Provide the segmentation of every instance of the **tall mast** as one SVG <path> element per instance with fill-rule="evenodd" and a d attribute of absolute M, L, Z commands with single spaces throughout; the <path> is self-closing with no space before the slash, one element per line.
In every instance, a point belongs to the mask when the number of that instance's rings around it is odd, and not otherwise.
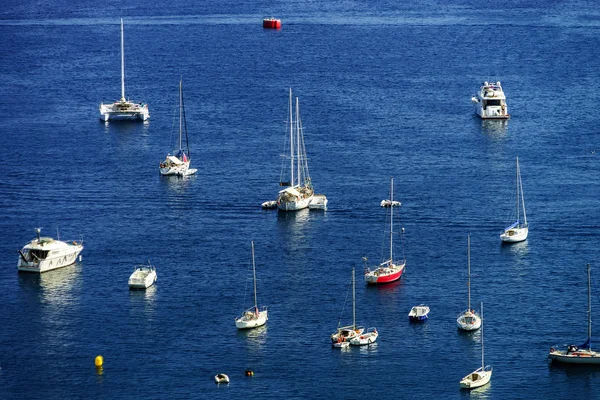
<path fill-rule="evenodd" d="M 524 197 L 522 185 L 522 181 L 520 173 L 520 169 L 518 161 L 518 156 L 517 158 L 517 167 L 518 181 L 520 192 L 521 199 L 523 212 L 524 216 L 524 224 L 527 225 L 526 210 L 525 211 Z"/>
<path fill-rule="evenodd" d="M 122 80 L 121 85 L 122 93 L 121 100 L 125 102 L 125 91 L 124 78 L 125 80 L 124 71 L 124 33 L 123 24 L 123 20 L 121 17 L 121 76 Z"/>
<path fill-rule="evenodd" d="M 519 179 L 519 169 L 518 158 L 517 156 L 516 167 L 516 217 L 517 221 L 519 221 L 520 215 L 520 206 Z"/>
<path fill-rule="evenodd" d="M 483 325 L 483 302 L 481 302 L 481 331 L 482 349 L 482 372 L 485 368 L 484 357 L 484 344 Z"/>
<path fill-rule="evenodd" d="M 182 105 L 183 101 L 182 94 L 182 80 L 180 80 L 179 91 L 179 98 L 180 102 L 179 107 L 180 115 L 179 128 L 179 149 L 181 152 L 182 148 L 182 114 L 183 110 Z"/>
<path fill-rule="evenodd" d="M 353 267 L 352 272 L 352 278 L 353 296 L 352 300 L 353 302 L 353 329 L 357 328 L 356 327 L 355 314 L 355 270 Z"/>
<path fill-rule="evenodd" d="M 256 282 L 255 264 L 254 249 L 254 243 L 252 240 L 252 255 L 253 271 L 254 291 L 254 300 L 255 310 L 257 307 L 257 301 Z"/>
<path fill-rule="evenodd" d="M 470 312 L 470 235 L 468 235 L 468 309 Z"/>
<path fill-rule="evenodd" d="M 393 261 L 393 207 L 394 209 L 393 200 L 393 177 L 391 178 L 390 197 L 391 204 L 390 209 L 390 262 L 389 266 L 392 267 Z"/>
<path fill-rule="evenodd" d="M 301 163 L 300 150 L 300 124 L 299 119 L 300 121 L 299 114 L 299 100 L 297 96 L 296 99 L 296 143 L 297 149 L 296 153 L 297 161 L 297 172 L 298 186 L 302 185 L 301 184 L 301 180 L 300 167 Z"/>
<path fill-rule="evenodd" d="M 290 165 L 291 175 L 290 186 L 294 186 L 294 151 L 293 120 L 292 97 L 292 90 L 290 87 L 289 98 L 289 108 L 290 130 Z"/>
<path fill-rule="evenodd" d="M 588 347 L 591 352 L 591 266 L 588 262 L 587 266 L 588 272 Z"/>

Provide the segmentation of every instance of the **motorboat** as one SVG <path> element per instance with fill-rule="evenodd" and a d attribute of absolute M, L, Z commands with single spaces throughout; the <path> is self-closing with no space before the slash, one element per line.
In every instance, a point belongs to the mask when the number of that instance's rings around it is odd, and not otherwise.
<path fill-rule="evenodd" d="M 506 228 L 504 230 L 500 235 L 501 241 L 510 243 L 523 241 L 527 239 L 528 233 L 528 225 L 525 207 L 522 183 L 518 157 L 516 159 L 516 198 L 514 212 L 515 222 Z M 523 218 L 521 221 L 521 215 Z"/>
<path fill-rule="evenodd" d="M 468 278 L 467 282 L 468 292 L 468 308 L 458 316 L 457 320 L 457 324 L 460 329 L 468 331 L 473 331 L 479 329 L 481 325 L 481 317 L 477 314 L 475 310 L 470 308 L 470 292 L 471 294 L 470 285 L 470 234 L 468 237 L 468 250 L 467 254 L 468 262 Z"/>
<path fill-rule="evenodd" d="M 284 172 L 287 168 L 285 160 L 289 157 L 289 181 L 284 181 L 281 179 L 279 185 L 286 188 L 279 191 L 277 199 L 277 206 L 280 211 L 295 211 L 307 208 L 313 199 L 314 191 L 308 168 L 308 159 L 306 153 L 302 126 L 300 118 L 299 107 L 299 101 L 296 97 L 295 116 L 295 120 L 293 113 L 293 104 L 292 91 L 290 87 L 289 98 L 289 132 L 286 132 L 286 144 L 289 144 L 289 154 L 284 155 L 284 161 L 282 167 L 281 177 L 284 177 Z"/>
<path fill-rule="evenodd" d="M 78 256 L 83 249 L 83 241 L 62 241 L 48 237 L 41 237 L 41 228 L 36 228 L 36 238 L 27 243 L 19 252 L 18 267 L 18 271 L 41 273 L 70 265 L 76 262 Z"/>
<path fill-rule="evenodd" d="M 256 274 L 255 269 L 254 242 L 251 242 L 252 254 L 253 282 L 254 296 L 254 306 L 244 311 L 240 317 L 235 320 L 236 327 L 239 329 L 249 329 L 258 327 L 264 325 L 268 319 L 268 311 L 266 306 L 259 309 L 257 301 Z"/>
<path fill-rule="evenodd" d="M 350 339 L 350 344 L 354 346 L 358 346 L 369 345 L 373 343 L 377 340 L 378 336 L 378 332 L 377 332 L 376 328 L 372 327 L 367 329 L 367 331 Z"/>
<path fill-rule="evenodd" d="M 552 362 L 571 364 L 591 364 L 600 365 L 600 352 L 593 351 L 591 345 L 592 330 L 591 329 L 591 268 L 590 264 L 587 264 L 588 284 L 588 308 L 587 312 L 588 320 L 588 337 L 585 343 L 579 346 L 573 345 L 569 345 L 566 349 L 562 350 L 557 347 L 551 347 L 548 357 Z"/>
<path fill-rule="evenodd" d="M 385 259 L 377 266 L 372 269 L 367 265 L 367 258 L 363 257 L 365 264 L 364 280 L 369 284 L 380 284 L 393 282 L 400 279 L 406 265 L 406 259 L 403 251 L 403 260 L 394 260 L 393 243 L 393 237 L 394 233 L 393 229 L 394 211 L 393 213 L 394 207 L 390 207 L 389 228 L 389 258 Z M 390 199 L 392 205 L 393 203 L 393 178 L 391 178 L 390 191 Z M 404 232 L 404 228 L 402 228 L 402 232 Z"/>
<path fill-rule="evenodd" d="M 479 92 L 475 95 L 471 99 L 475 106 L 475 113 L 479 115 L 482 119 L 493 119 L 506 120 L 510 118 L 507 109 L 506 98 L 500 82 L 491 83 L 486 81 L 480 88 Z"/>
<path fill-rule="evenodd" d="M 179 86 L 179 141 L 178 139 L 179 148 L 174 155 L 168 154 L 165 160 L 159 164 L 159 170 L 161 175 L 166 176 L 170 175 L 185 176 L 192 175 L 198 170 L 190 168 L 191 156 L 189 145 L 188 135 L 184 104 L 183 100 L 182 81 L 180 81 Z M 183 148 L 183 133 L 185 132 L 186 149 Z"/>
<path fill-rule="evenodd" d="M 431 309 L 427 306 L 422 304 L 417 306 L 412 307 L 408 315 L 411 322 L 412 321 L 423 321 L 427 319 L 428 319 L 428 315 Z"/>
<path fill-rule="evenodd" d="M 220 384 L 228 384 L 230 381 L 228 375 L 222 373 L 218 373 L 220 374 L 215 375 L 214 379 L 215 383 Z"/>
<path fill-rule="evenodd" d="M 155 283 L 157 279 L 156 268 L 150 264 L 150 262 L 146 265 L 136 265 L 133 272 L 130 276 L 128 282 L 130 289 L 145 289 L 151 286 Z"/>
<path fill-rule="evenodd" d="M 150 117 L 148 105 L 142 102 L 133 102 L 127 99 L 125 95 L 125 86 L 124 57 L 124 37 L 123 20 L 121 17 L 121 99 L 113 103 L 100 103 L 100 119 L 106 122 L 116 120 L 138 120 L 145 121 Z"/>
<path fill-rule="evenodd" d="M 341 317 L 338 323 L 338 327 L 336 331 L 331 336 L 332 346 L 337 348 L 348 347 L 342 343 L 348 343 L 354 338 L 360 335 L 364 332 L 364 327 L 356 325 L 356 311 L 355 304 L 356 306 L 355 291 L 355 271 L 353 267 L 352 274 L 352 311 L 353 321 L 352 325 L 340 327 Z"/>
<path fill-rule="evenodd" d="M 490 366 L 485 366 L 484 355 L 484 345 L 483 326 L 482 322 L 481 338 L 482 366 L 473 372 L 463 378 L 460 382 L 460 387 L 464 389 L 472 389 L 486 385 L 490 380 L 492 376 L 493 368 Z M 481 303 L 481 318 L 483 321 L 483 303 Z"/>

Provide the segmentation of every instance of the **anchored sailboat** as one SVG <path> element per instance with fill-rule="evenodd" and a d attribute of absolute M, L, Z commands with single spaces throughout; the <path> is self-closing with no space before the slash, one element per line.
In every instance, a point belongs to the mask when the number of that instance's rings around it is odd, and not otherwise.
<path fill-rule="evenodd" d="M 393 218 L 394 214 L 393 185 L 393 178 L 391 178 L 390 191 L 390 201 L 392 206 L 389 207 L 390 213 L 390 220 L 389 243 L 390 249 L 389 258 L 385 260 L 372 270 L 368 267 L 365 268 L 365 281 L 369 284 L 377 284 L 393 282 L 400 279 L 406 264 L 406 259 L 403 252 L 403 259 L 394 262 L 393 245 Z M 366 265 L 366 257 L 364 259 Z"/>
<path fill-rule="evenodd" d="M 185 115 L 185 111 L 183 99 L 182 85 L 182 81 L 180 81 L 179 86 L 179 149 L 175 155 L 168 154 L 166 158 L 159 166 L 161 175 L 177 175 L 182 176 L 191 175 L 197 172 L 197 169 L 189 168 L 191 161 L 191 156 L 189 148 L 187 125 Z M 183 133 L 185 130 L 186 150 L 183 149 Z"/>
<path fill-rule="evenodd" d="M 284 156 L 285 158 L 289 157 L 289 181 L 284 181 L 283 177 L 286 167 L 282 164 L 282 171 L 280 179 L 280 186 L 288 186 L 279 192 L 277 200 L 277 206 L 280 211 L 295 211 L 307 208 L 313 199 L 314 191 L 309 173 L 305 146 L 301 121 L 299 111 L 299 101 L 296 97 L 295 120 L 293 117 L 292 91 L 290 87 L 289 98 L 289 156 Z"/>
<path fill-rule="evenodd" d="M 254 306 L 250 308 L 243 312 L 241 316 L 235 320 L 236 327 L 239 329 L 248 329 L 258 327 L 263 325 L 267 322 L 268 318 L 268 312 L 267 307 L 263 307 L 260 310 L 257 303 L 256 280 L 255 264 L 254 251 L 254 243 L 252 240 L 252 260 L 253 272 L 254 302 Z"/>
<path fill-rule="evenodd" d="M 468 307 L 457 319 L 457 324 L 460 329 L 468 331 L 471 331 L 479 329 L 481 325 L 481 319 L 474 309 L 470 309 L 470 234 L 468 237 L 468 288 Z"/>
<path fill-rule="evenodd" d="M 548 357 L 551 361 L 555 362 L 575 364 L 593 364 L 600 365 L 600 353 L 592 350 L 591 339 L 592 335 L 591 324 L 591 268 L 590 264 L 587 264 L 588 286 L 588 337 L 585 343 L 579 346 L 573 345 L 569 345 L 566 350 L 562 350 L 551 348 Z"/>
<path fill-rule="evenodd" d="M 491 366 L 485 366 L 484 357 L 484 345 L 483 326 L 482 322 L 481 329 L 481 341 L 482 363 L 481 367 L 470 374 L 464 377 L 460 382 L 460 387 L 466 389 L 472 389 L 486 385 L 490 380 L 492 375 L 493 369 Z M 481 307 L 482 319 L 483 321 L 483 303 L 481 303 Z"/>
<path fill-rule="evenodd" d="M 518 156 L 516 159 L 516 193 L 515 212 L 516 220 L 512 225 L 508 226 L 500 236 L 501 240 L 504 242 L 518 242 L 526 240 L 528 235 L 528 226 L 525 207 L 521 177 Z M 522 213 L 523 220 L 520 219 Z"/>
<path fill-rule="evenodd" d="M 106 122 L 113 120 L 137 120 L 146 121 L 150 116 L 147 104 L 141 103 L 135 103 L 126 99 L 125 94 L 124 52 L 124 37 L 123 20 L 121 17 L 121 100 L 108 104 L 100 103 L 100 119 Z"/>
<path fill-rule="evenodd" d="M 364 327 L 356 327 L 355 298 L 355 271 L 353 267 L 352 274 L 352 309 L 353 321 L 352 325 L 341 327 L 339 327 L 339 321 L 338 323 L 338 327 L 336 332 L 331 335 L 331 339 L 333 347 L 347 347 L 352 339 L 361 335 L 364 331 Z"/>

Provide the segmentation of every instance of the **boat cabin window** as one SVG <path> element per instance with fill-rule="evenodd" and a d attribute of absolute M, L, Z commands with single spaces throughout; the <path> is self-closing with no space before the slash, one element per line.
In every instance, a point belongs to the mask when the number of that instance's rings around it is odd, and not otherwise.
<path fill-rule="evenodd" d="M 501 100 L 497 99 L 493 99 L 495 100 L 485 100 L 484 103 L 484 109 L 488 106 L 501 106 Z"/>
<path fill-rule="evenodd" d="M 30 249 L 29 252 L 32 256 L 36 256 L 32 258 L 36 258 L 41 260 L 44 260 L 47 256 L 49 252 L 49 251 L 44 250 Z"/>

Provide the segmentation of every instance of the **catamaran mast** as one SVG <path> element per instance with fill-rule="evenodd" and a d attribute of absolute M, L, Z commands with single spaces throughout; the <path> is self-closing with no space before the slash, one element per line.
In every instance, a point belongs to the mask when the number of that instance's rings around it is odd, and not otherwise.
<path fill-rule="evenodd" d="M 301 184 L 300 163 L 301 165 L 300 148 L 300 136 L 299 113 L 299 100 L 297 96 L 296 101 L 296 121 L 295 119 L 296 125 L 296 145 L 297 149 L 296 153 L 297 159 L 297 172 L 298 186 L 302 185 Z"/>
<path fill-rule="evenodd" d="M 471 310 L 470 305 L 470 235 L 468 235 L 468 308 L 469 312 Z"/>
<path fill-rule="evenodd" d="M 290 129 L 290 163 L 291 177 L 290 186 L 294 187 L 294 151 L 293 120 L 292 97 L 292 90 L 290 87 L 289 98 L 289 107 Z"/>
<path fill-rule="evenodd" d="M 524 220 L 523 222 L 525 226 L 527 225 L 526 210 L 525 211 L 524 197 L 522 185 L 522 181 L 520 173 L 520 169 L 518 161 L 518 156 L 517 158 L 517 170 L 518 182 L 520 194 L 522 205 Z M 518 197 L 517 199 L 517 203 L 519 201 Z"/>
<path fill-rule="evenodd" d="M 481 302 L 481 332 L 482 350 L 482 370 L 483 372 L 485 368 L 484 357 L 484 344 L 483 325 L 483 302 Z"/>
<path fill-rule="evenodd" d="M 253 272 L 254 292 L 254 301 L 255 311 L 258 307 L 257 306 L 257 301 L 256 282 L 255 266 L 254 247 L 254 242 L 252 240 L 252 254 Z"/>
<path fill-rule="evenodd" d="M 588 348 L 591 352 L 591 266 L 588 262 L 587 266 L 588 274 Z"/>
<path fill-rule="evenodd" d="M 393 198 L 393 177 L 391 178 L 390 199 L 391 203 L 390 208 L 390 261 L 389 266 L 392 267 L 393 263 L 393 211 L 394 207 Z"/>
<path fill-rule="evenodd" d="M 125 80 L 124 71 L 124 33 L 123 24 L 123 20 L 121 17 L 121 77 L 122 82 L 121 86 L 122 92 L 121 100 L 125 102 L 125 93 L 124 78 Z"/>
<path fill-rule="evenodd" d="M 356 329 L 355 312 L 355 270 L 353 267 L 352 272 L 352 279 L 353 297 L 353 320 L 353 329 Z"/>
<path fill-rule="evenodd" d="M 183 109 L 182 105 L 183 101 L 182 92 L 182 82 L 180 79 L 179 92 L 180 101 L 179 110 L 180 117 L 179 126 L 179 147 L 180 153 L 182 150 L 182 119 L 183 121 L 182 115 Z"/>

